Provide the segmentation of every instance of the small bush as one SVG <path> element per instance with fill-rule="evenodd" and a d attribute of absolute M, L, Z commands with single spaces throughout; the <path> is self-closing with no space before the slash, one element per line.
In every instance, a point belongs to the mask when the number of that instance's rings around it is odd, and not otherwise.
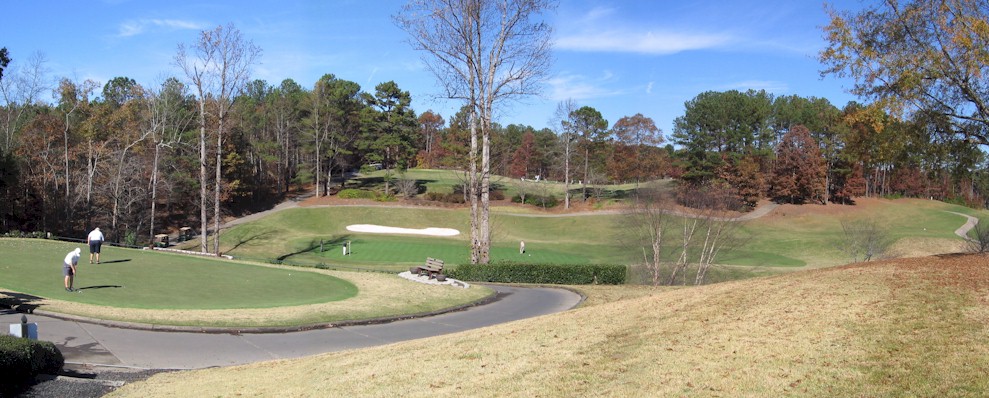
<path fill-rule="evenodd" d="M 372 199 L 375 201 L 382 202 L 391 202 L 396 200 L 396 196 L 393 194 L 389 193 L 387 194 L 375 194 Z"/>
<path fill-rule="evenodd" d="M 499 190 L 494 190 L 489 192 L 489 199 L 492 200 L 503 200 L 505 199 L 505 195 L 503 191 Z"/>
<path fill-rule="evenodd" d="M 375 193 L 371 191 L 364 190 L 358 189 L 343 189 L 336 195 L 342 199 L 375 199 Z"/>
<path fill-rule="evenodd" d="M 626 283 L 627 267 L 623 265 L 601 264 L 530 264 L 511 262 L 498 262 L 493 264 L 483 265 L 460 265 L 448 272 L 449 276 L 461 280 L 479 282 L 554 284 L 575 285 L 602 284 L 617 285 Z"/>
<path fill-rule="evenodd" d="M 462 193 L 446 193 L 430 191 L 425 194 L 426 200 L 433 201 L 448 203 L 452 203 L 461 204 L 465 203 L 465 201 Z"/>
<path fill-rule="evenodd" d="M 524 204 L 540 207 L 547 208 L 551 208 L 556 206 L 559 204 L 558 200 L 555 196 L 549 195 L 538 195 L 528 194 L 525 198 Z M 513 202 L 518 203 L 523 203 L 520 195 L 515 195 L 512 199 Z"/>
<path fill-rule="evenodd" d="M 64 363 L 64 357 L 53 343 L 26 339 L 5 335 L 0 335 L 0 385 L 4 389 L 12 389 L 30 382 L 36 375 L 44 373 L 53 374 L 61 370 Z M 11 392 L 7 390 L 0 393 Z"/>

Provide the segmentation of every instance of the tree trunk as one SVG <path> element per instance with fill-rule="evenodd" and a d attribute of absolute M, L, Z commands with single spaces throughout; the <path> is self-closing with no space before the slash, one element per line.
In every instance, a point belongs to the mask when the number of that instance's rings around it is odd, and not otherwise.
<path fill-rule="evenodd" d="M 480 190 L 481 196 L 480 227 L 479 231 L 480 233 L 479 264 L 488 264 L 490 261 L 490 198 L 489 194 L 490 186 L 490 128 L 487 117 L 482 120 L 482 153 Z"/>
<path fill-rule="evenodd" d="M 208 253 L 208 240 L 207 195 L 207 163 L 206 140 L 205 127 L 206 129 L 205 110 L 205 99 L 200 94 L 200 215 L 201 253 Z"/>
<path fill-rule="evenodd" d="M 472 108 L 470 116 L 470 138 L 468 185 L 465 190 L 470 204 L 470 228 L 471 250 L 471 264 L 480 264 L 481 255 L 480 250 L 480 241 L 481 237 L 480 228 L 479 202 L 478 159 L 478 135 L 476 106 L 471 104 Z"/>
<path fill-rule="evenodd" d="M 88 139 L 87 142 L 88 151 L 87 168 L 87 180 L 86 203 L 88 209 L 91 203 L 91 197 L 93 182 L 95 171 L 95 158 L 93 152 L 92 143 L 92 139 Z"/>
<path fill-rule="evenodd" d="M 157 193 L 158 173 L 161 144 L 156 142 L 153 158 L 153 164 L 150 183 L 151 192 L 149 238 L 149 242 L 154 242 L 155 230 L 155 221 L 156 209 Z"/>
<path fill-rule="evenodd" d="M 221 113 L 219 117 L 217 136 L 217 147 L 215 171 L 214 194 L 214 255 L 220 255 L 220 233 L 221 216 L 220 205 L 222 181 L 222 140 L 224 121 L 224 115 Z"/>
<path fill-rule="evenodd" d="M 589 166 L 589 148 L 585 148 L 585 154 L 584 161 L 585 159 L 584 170 L 584 176 L 582 182 L 582 196 L 581 201 L 586 201 L 587 197 L 587 185 Z"/>
<path fill-rule="evenodd" d="M 565 173 L 564 178 L 565 186 L 564 199 L 565 209 L 570 209 L 570 176 L 569 172 L 570 158 L 571 149 L 569 141 L 570 137 L 568 136 L 564 139 L 568 140 L 564 148 L 565 152 L 564 160 L 565 162 Z"/>

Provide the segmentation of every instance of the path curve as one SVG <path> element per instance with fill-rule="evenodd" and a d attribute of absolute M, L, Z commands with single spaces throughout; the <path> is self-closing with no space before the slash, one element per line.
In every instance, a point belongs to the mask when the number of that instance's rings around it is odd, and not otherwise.
<path fill-rule="evenodd" d="M 498 294 L 493 302 L 459 311 L 419 318 L 398 320 L 387 323 L 337 327 L 277 334 L 273 333 L 253 334 L 249 333 L 219 334 L 152 331 L 117 328 L 95 323 L 59 319 L 38 315 L 28 315 L 29 322 L 38 323 L 39 339 L 55 343 L 63 354 L 67 364 L 150 369 L 192 369 L 243 364 L 269 360 L 293 358 L 380 345 L 458 332 L 533 317 L 565 311 L 573 308 L 581 302 L 581 296 L 570 290 L 555 288 L 490 285 Z M 0 315 L 0 324 L 20 323 L 21 314 L 4 310 Z"/>
<path fill-rule="evenodd" d="M 956 235 L 967 241 L 972 239 L 967 235 L 969 231 L 973 229 L 979 222 L 978 218 L 961 213 L 950 211 L 946 212 L 954 214 L 967 218 L 966 223 L 964 224 L 955 231 Z"/>

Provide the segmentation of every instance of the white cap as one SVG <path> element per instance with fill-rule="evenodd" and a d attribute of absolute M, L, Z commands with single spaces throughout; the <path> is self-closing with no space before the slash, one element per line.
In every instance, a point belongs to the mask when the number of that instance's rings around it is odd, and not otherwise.
<path fill-rule="evenodd" d="M 73 251 L 76 253 L 81 253 L 81 248 L 78 248 L 78 247 Z"/>

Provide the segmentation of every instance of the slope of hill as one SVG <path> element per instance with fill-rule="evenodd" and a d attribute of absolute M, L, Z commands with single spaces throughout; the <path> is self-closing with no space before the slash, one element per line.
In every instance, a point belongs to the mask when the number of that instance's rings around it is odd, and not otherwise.
<path fill-rule="evenodd" d="M 657 293 L 473 331 L 362 350 L 228 368 L 161 374 L 116 391 L 118 396 L 208 396 L 212 395 L 319 396 L 865 396 L 979 396 L 989 390 L 989 329 L 989 259 L 983 256 L 951 255 L 867 263 Z"/>

